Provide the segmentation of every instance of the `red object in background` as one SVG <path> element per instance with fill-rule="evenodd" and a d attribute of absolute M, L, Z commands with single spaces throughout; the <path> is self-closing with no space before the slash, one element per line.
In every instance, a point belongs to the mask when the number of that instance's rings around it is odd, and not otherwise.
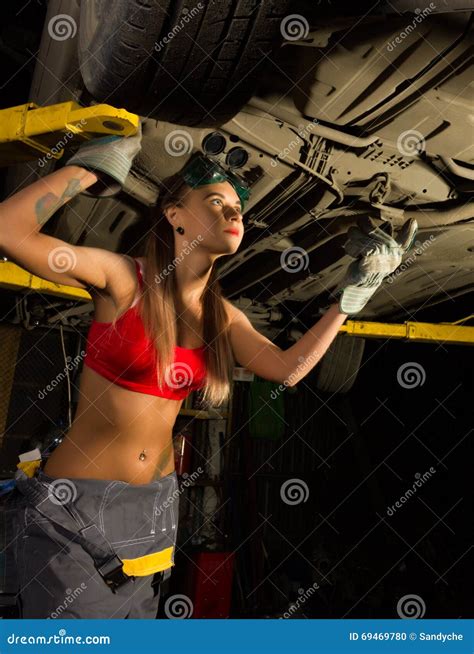
<path fill-rule="evenodd" d="M 234 558 L 234 552 L 195 552 L 190 556 L 188 580 L 189 578 L 188 594 L 193 604 L 193 612 L 190 618 L 230 618 L 230 613 Z"/>
<path fill-rule="evenodd" d="M 190 474 L 191 454 L 191 447 L 192 435 L 190 431 L 184 428 L 177 433 L 173 438 L 174 448 L 175 465 L 176 475 L 182 475 L 185 473 Z"/>

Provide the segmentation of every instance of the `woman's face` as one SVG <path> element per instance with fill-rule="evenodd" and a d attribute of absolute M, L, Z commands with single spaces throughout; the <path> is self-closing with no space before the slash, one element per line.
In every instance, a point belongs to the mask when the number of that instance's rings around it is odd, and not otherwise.
<path fill-rule="evenodd" d="M 181 239 L 186 240 L 189 245 L 196 239 L 196 244 L 213 254 L 222 255 L 234 253 L 242 242 L 244 229 L 240 198 L 229 181 L 206 185 L 193 189 L 186 193 L 181 206 L 173 206 L 168 213 L 174 229 L 181 225 L 184 229 L 184 235 L 175 232 L 175 239 Z"/>

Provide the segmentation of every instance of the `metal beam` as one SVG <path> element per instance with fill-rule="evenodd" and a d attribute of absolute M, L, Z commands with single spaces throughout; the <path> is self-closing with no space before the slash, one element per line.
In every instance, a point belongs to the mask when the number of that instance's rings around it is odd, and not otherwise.
<path fill-rule="evenodd" d="M 347 320 L 345 324 L 340 327 L 339 331 L 345 332 L 350 335 L 368 338 L 379 338 L 400 339 L 425 342 L 438 341 L 445 343 L 454 343 L 472 345 L 474 344 L 474 326 L 465 326 L 454 323 L 435 323 L 415 322 L 409 321 L 402 324 Z M 459 323 L 473 317 L 469 316 Z"/>
<path fill-rule="evenodd" d="M 353 336 L 368 338 L 377 338 L 400 339 L 425 342 L 438 341 L 445 343 L 453 343 L 474 345 L 474 326 L 465 326 L 460 323 L 474 317 L 473 315 L 452 323 L 430 323 L 409 321 L 404 324 L 347 320 L 338 330 Z M 11 262 L 0 262 L 0 289 L 19 290 L 32 290 L 68 299 L 91 301 L 91 296 L 86 290 L 70 286 L 58 284 L 43 279 L 32 274 Z"/>
<path fill-rule="evenodd" d="M 9 261 L 0 261 L 0 289 L 4 289 L 21 291 L 26 290 L 31 290 L 67 299 L 92 301 L 90 294 L 85 289 L 59 284 L 45 280 L 25 270 L 19 266 Z"/>
<path fill-rule="evenodd" d="M 136 133 L 140 120 L 138 115 L 104 104 L 83 107 L 72 101 L 41 107 L 32 102 L 6 109 L 0 110 L 0 166 L 32 160 L 42 156 L 45 160 L 61 158 L 65 145 L 74 142 L 83 142 L 99 136 L 110 135 L 130 136 Z"/>

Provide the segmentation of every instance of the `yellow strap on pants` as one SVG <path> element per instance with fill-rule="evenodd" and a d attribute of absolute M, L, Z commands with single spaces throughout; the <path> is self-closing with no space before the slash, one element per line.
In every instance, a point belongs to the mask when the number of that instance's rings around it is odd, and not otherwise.
<path fill-rule="evenodd" d="M 147 576 L 167 569 L 174 566 L 172 558 L 174 547 L 173 546 L 154 553 L 132 559 L 122 559 L 123 565 L 123 571 L 130 576 Z M 30 461 L 17 463 L 17 468 L 21 468 L 28 477 L 34 477 L 41 463 L 41 459 Z"/>
<path fill-rule="evenodd" d="M 172 556 L 174 547 L 172 546 L 161 551 L 133 559 L 122 559 L 123 565 L 123 570 L 127 575 L 142 576 L 150 575 L 167 569 L 173 566 Z"/>

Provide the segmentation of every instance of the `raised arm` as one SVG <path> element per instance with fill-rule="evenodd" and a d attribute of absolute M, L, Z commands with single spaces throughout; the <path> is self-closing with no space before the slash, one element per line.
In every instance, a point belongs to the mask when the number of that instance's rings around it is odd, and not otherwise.
<path fill-rule="evenodd" d="M 80 192 L 97 181 L 95 174 L 77 166 L 67 166 L 42 178 L 0 203 L 0 249 L 10 259 L 30 272 L 42 278 L 54 282 L 84 288 L 91 286 L 105 288 L 105 269 L 100 263 L 107 254 L 114 254 L 99 249 L 75 246 L 64 241 L 41 233 L 41 228 L 58 209 Z"/>
<path fill-rule="evenodd" d="M 0 204 L 0 250 L 15 262 L 30 272 L 46 280 L 76 287 L 106 289 L 111 277 L 123 274 L 129 264 L 124 262 L 124 256 L 103 249 L 72 245 L 62 240 L 40 233 L 41 228 L 56 211 L 78 193 L 85 191 L 95 197 L 107 197 L 119 191 L 128 175 L 134 157 L 141 148 L 141 124 L 137 132 L 133 137 L 107 136 L 85 142 L 63 168 L 44 177 L 18 192 Z"/>
<path fill-rule="evenodd" d="M 296 384 L 315 366 L 325 353 L 348 315 L 340 312 L 338 304 L 333 304 L 321 318 L 293 345 L 284 350 L 279 347 L 253 327 L 246 315 L 226 300 L 226 305 L 229 311 L 231 344 L 236 361 L 241 365 L 254 372 L 262 378 L 292 386 Z"/>
<path fill-rule="evenodd" d="M 392 235 L 393 229 L 387 220 L 380 228 L 377 223 L 368 217 L 365 221 L 361 220 L 358 227 L 351 227 L 348 231 L 348 238 L 344 246 L 347 253 L 355 259 L 350 265 L 341 283 L 341 288 L 333 296 L 339 298 L 314 325 L 294 344 L 286 350 L 282 350 L 254 328 L 244 313 L 225 300 L 229 312 L 230 324 L 230 334 L 234 355 L 238 363 L 266 379 L 283 383 L 292 387 L 311 370 L 322 358 L 347 317 L 361 311 L 382 283 L 385 277 L 396 269 L 402 261 L 402 257 L 412 246 L 418 227 L 415 219 L 411 218 L 403 225 L 395 239 Z"/>

